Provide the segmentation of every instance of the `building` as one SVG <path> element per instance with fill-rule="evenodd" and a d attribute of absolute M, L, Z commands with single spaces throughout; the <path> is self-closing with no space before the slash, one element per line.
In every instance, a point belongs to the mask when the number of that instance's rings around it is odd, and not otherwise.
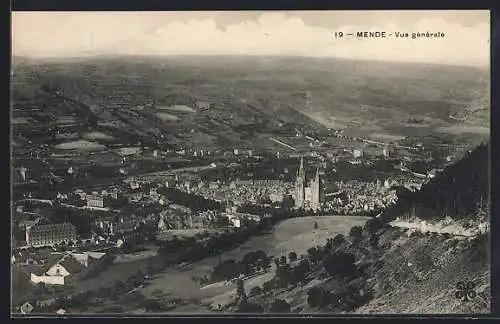
<path fill-rule="evenodd" d="M 358 149 L 354 149 L 353 152 L 353 157 L 355 158 L 359 158 L 363 157 L 363 150 Z"/>
<path fill-rule="evenodd" d="M 59 223 L 61 224 L 41 225 L 32 226 L 26 228 L 26 241 L 27 245 L 36 247 L 39 246 L 50 246 L 61 243 L 65 242 L 74 241 L 77 239 L 76 234 L 76 230 L 75 226 L 69 223 Z"/>
<path fill-rule="evenodd" d="M 30 276 L 32 283 L 38 283 L 42 282 L 46 284 L 57 285 L 63 285 L 67 284 L 67 279 L 71 276 L 83 273 L 82 272 L 86 269 L 102 260 L 106 253 L 88 252 L 82 253 L 71 253 L 55 255 L 51 261 L 41 268 L 40 268 L 35 271 L 31 272 Z"/>
<path fill-rule="evenodd" d="M 320 209 L 320 205 L 321 197 L 320 198 L 321 192 L 321 185 L 319 172 L 319 168 L 317 168 L 316 171 L 315 178 L 311 180 L 310 185 L 311 196 L 310 205 L 312 209 L 316 211 Z"/>
<path fill-rule="evenodd" d="M 98 195 L 93 194 L 91 195 L 87 195 L 86 198 L 86 205 L 89 207 L 96 207 L 103 208 L 104 206 L 104 202 L 103 197 Z"/>
<path fill-rule="evenodd" d="M 304 207 L 305 199 L 305 189 L 304 185 L 305 181 L 305 172 L 303 162 L 303 157 L 301 157 L 301 160 L 299 170 L 298 169 L 295 185 L 295 203 L 297 208 L 302 208 Z"/>
<path fill-rule="evenodd" d="M 303 161 L 303 158 L 301 158 L 301 163 L 297 175 L 295 186 L 295 204 L 296 208 L 303 208 L 308 206 L 314 210 L 319 210 L 321 205 L 321 194 L 322 190 L 319 172 L 319 168 L 320 167 L 316 168 L 316 173 L 314 178 L 310 180 L 308 187 L 305 187 L 306 179 Z"/>
<path fill-rule="evenodd" d="M 388 147 L 385 147 L 382 152 L 383 153 L 383 157 L 386 158 L 390 158 L 390 151 Z"/>

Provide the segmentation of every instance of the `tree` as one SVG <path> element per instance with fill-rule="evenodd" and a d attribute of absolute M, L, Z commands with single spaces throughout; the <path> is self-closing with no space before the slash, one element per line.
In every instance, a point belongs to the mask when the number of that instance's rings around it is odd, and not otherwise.
<path fill-rule="evenodd" d="M 340 234 L 337 234 L 332 241 L 333 246 L 337 247 L 341 245 L 343 242 L 344 244 L 345 239 L 344 235 Z"/>
<path fill-rule="evenodd" d="M 381 223 L 378 219 L 374 218 L 371 218 L 365 223 L 364 228 L 368 233 L 372 234 L 377 232 L 381 227 Z"/>
<path fill-rule="evenodd" d="M 275 286 L 275 284 L 273 280 L 268 281 L 264 282 L 263 287 L 263 291 L 267 293 L 268 292 L 270 292 Z"/>
<path fill-rule="evenodd" d="M 284 300 L 280 299 L 275 299 L 271 306 L 270 311 L 270 312 L 275 313 L 290 313 L 291 309 L 291 305 Z"/>
<path fill-rule="evenodd" d="M 363 231 L 361 226 L 356 226 L 352 227 L 349 233 L 350 237 L 355 241 L 357 241 L 362 238 L 362 235 Z"/>
<path fill-rule="evenodd" d="M 264 309 L 261 305 L 254 303 L 242 303 L 244 304 L 240 304 L 237 311 L 239 313 L 264 313 Z"/>
<path fill-rule="evenodd" d="M 256 296 L 261 294 L 263 290 L 262 289 L 260 286 L 257 286 L 253 287 L 250 291 L 249 295 L 252 296 Z"/>
<path fill-rule="evenodd" d="M 370 237 L 370 243 L 371 247 L 376 248 L 378 247 L 379 241 L 379 236 L 375 234 L 371 234 Z"/>
<path fill-rule="evenodd" d="M 297 260 L 297 256 L 296 252 L 292 251 L 293 252 L 290 252 L 288 256 L 291 263 L 292 262 L 293 262 Z"/>
<path fill-rule="evenodd" d="M 334 276 L 341 278 L 351 275 L 355 272 L 356 268 L 355 264 L 355 258 L 353 254 L 345 252 L 336 252 L 338 253 L 330 254 L 326 255 L 323 261 L 323 266 L 325 270 L 329 275 Z"/>
<path fill-rule="evenodd" d="M 146 300 L 143 305 L 143 306 L 147 312 L 150 311 L 159 311 L 162 309 L 162 305 L 156 300 Z"/>
<path fill-rule="evenodd" d="M 291 270 L 290 265 L 286 264 L 281 266 L 276 269 L 276 276 L 278 280 L 279 285 L 282 287 L 287 287 L 288 285 L 291 281 Z"/>
<path fill-rule="evenodd" d="M 238 279 L 237 282 L 237 298 L 239 302 L 243 304 L 247 302 L 247 298 L 244 287 L 244 283 L 242 279 Z"/>
<path fill-rule="evenodd" d="M 321 287 L 312 287 L 307 293 L 307 302 L 309 306 L 322 308 L 328 304 L 328 295 L 326 291 Z"/>
<path fill-rule="evenodd" d="M 39 282 L 37 285 L 37 286 L 41 292 L 46 292 L 46 286 L 44 282 Z"/>
<path fill-rule="evenodd" d="M 296 281 L 300 282 L 304 282 L 308 273 L 309 273 L 310 269 L 310 265 L 307 259 L 302 259 L 304 260 L 301 260 L 298 266 L 294 269 L 295 273 Z"/>
<path fill-rule="evenodd" d="M 210 276 L 213 281 L 222 280 L 228 280 L 236 277 L 242 272 L 241 265 L 234 260 L 233 259 L 229 259 L 220 264 L 215 267 L 214 268 Z"/>

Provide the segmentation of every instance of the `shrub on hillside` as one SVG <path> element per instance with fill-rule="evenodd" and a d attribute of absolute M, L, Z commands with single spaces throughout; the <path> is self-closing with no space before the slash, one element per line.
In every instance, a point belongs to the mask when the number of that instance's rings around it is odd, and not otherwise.
<path fill-rule="evenodd" d="M 211 281 L 226 280 L 228 280 L 237 277 L 242 271 L 241 267 L 235 260 L 229 259 L 231 260 L 227 260 L 222 263 L 215 266 L 210 276 Z"/>
<path fill-rule="evenodd" d="M 355 262 L 355 258 L 353 254 L 345 252 L 339 252 L 335 253 L 326 255 L 323 261 L 323 265 L 324 269 L 328 275 L 337 277 L 342 278 L 346 277 L 354 273 L 356 269 Z"/>
<path fill-rule="evenodd" d="M 371 234 L 370 237 L 370 246 L 373 248 L 377 248 L 379 243 L 379 236 L 376 234 Z"/>
<path fill-rule="evenodd" d="M 308 259 L 304 259 L 299 262 L 299 264 L 294 269 L 294 282 L 304 282 L 308 273 L 310 272 L 310 265 Z"/>
<path fill-rule="evenodd" d="M 263 287 L 263 291 L 266 293 L 270 292 L 272 290 L 276 287 L 276 282 L 273 280 L 268 281 L 264 282 Z"/>
<path fill-rule="evenodd" d="M 370 218 L 365 224 L 363 228 L 363 230 L 367 231 L 369 234 L 373 234 L 382 229 L 383 225 L 382 220 L 380 219 L 374 218 Z"/>
<path fill-rule="evenodd" d="M 278 285 L 281 287 L 287 287 L 292 281 L 292 271 L 291 267 L 287 264 L 281 266 L 276 269 L 276 277 L 278 281 Z"/>
<path fill-rule="evenodd" d="M 340 293 L 333 295 L 331 299 L 333 307 L 340 309 L 339 310 L 348 312 L 353 311 L 358 308 L 370 301 L 373 297 L 373 292 L 360 289 L 354 285 L 349 285 L 343 289 Z"/>
<path fill-rule="evenodd" d="M 237 313 L 264 313 L 264 309 L 261 305 L 254 303 L 243 303 L 238 306 Z"/>
<path fill-rule="evenodd" d="M 338 247 L 339 246 L 346 241 L 344 235 L 340 234 L 337 234 L 333 239 L 332 243 L 334 247 Z"/>
<path fill-rule="evenodd" d="M 307 301 L 308 305 L 312 307 L 316 307 L 320 308 L 324 307 L 328 304 L 329 300 L 329 294 L 321 287 L 312 287 L 307 293 Z"/>
<path fill-rule="evenodd" d="M 361 239 L 363 234 L 363 230 L 361 226 L 356 226 L 352 227 L 349 233 L 349 235 L 353 241 L 357 241 Z"/>
<path fill-rule="evenodd" d="M 275 313 L 290 313 L 291 309 L 291 305 L 284 300 L 280 299 L 275 299 L 270 308 L 270 312 Z"/>
<path fill-rule="evenodd" d="M 321 261 L 322 260 L 325 253 L 325 252 L 315 247 L 314 247 L 307 249 L 308 257 L 309 259 L 312 264 L 314 264 Z"/>
<path fill-rule="evenodd" d="M 249 295 L 251 297 L 259 295 L 263 292 L 263 290 L 260 286 L 256 286 L 254 287 L 250 290 Z"/>

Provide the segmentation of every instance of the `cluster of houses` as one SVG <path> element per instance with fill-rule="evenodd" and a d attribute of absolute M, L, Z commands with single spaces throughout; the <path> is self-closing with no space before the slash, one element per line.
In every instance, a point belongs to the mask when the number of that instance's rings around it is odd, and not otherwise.
<path fill-rule="evenodd" d="M 65 252 L 55 252 L 47 251 L 43 253 L 38 252 L 34 253 L 26 251 L 17 251 L 11 255 L 11 263 L 24 264 L 30 274 L 30 279 L 32 283 L 37 284 L 41 283 L 49 285 L 58 285 L 62 286 L 66 285 L 71 281 L 81 279 L 100 266 L 107 260 L 109 255 L 103 252 L 94 252 L 90 251 L 82 252 L 69 251 Z"/>

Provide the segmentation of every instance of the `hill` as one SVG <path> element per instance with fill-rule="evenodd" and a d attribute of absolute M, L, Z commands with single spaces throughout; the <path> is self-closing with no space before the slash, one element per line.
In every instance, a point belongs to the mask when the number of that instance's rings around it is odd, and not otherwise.
<path fill-rule="evenodd" d="M 209 146 L 243 145 L 266 148 L 272 145 L 267 138 L 273 135 L 295 135 L 296 128 L 313 134 L 328 127 L 339 128 L 358 136 L 422 136 L 429 134 L 475 143 L 489 133 L 489 102 L 488 73 L 483 70 L 463 67 L 296 57 L 130 57 L 100 57 L 84 59 L 48 60 L 33 61 L 19 57 L 13 69 L 13 97 L 14 118 L 32 118 L 27 125 L 48 129 L 56 121 L 67 115 L 77 114 L 83 123 L 120 139 L 119 133 L 127 132 L 147 143 L 163 134 L 169 143 L 207 146 L 199 138 L 210 138 Z M 166 105 L 186 105 L 195 110 L 193 114 L 178 114 L 166 121 L 156 118 L 157 106 Z M 89 110 L 98 123 L 89 123 Z M 209 103 L 204 109 L 196 105 L 199 101 Z M 117 121 L 124 124 L 112 127 L 108 124 Z M 419 125 L 407 122 L 418 118 Z M 78 132 L 77 126 L 66 128 Z M 34 111 L 42 106 L 42 111 Z"/>
<path fill-rule="evenodd" d="M 421 207 L 418 217 L 436 221 L 445 218 L 457 223 L 467 221 L 469 227 L 480 226 L 479 222 L 489 219 L 489 198 L 486 194 L 489 180 L 484 174 L 488 172 L 489 159 L 488 144 L 480 146 L 457 163 L 438 175 L 418 192 L 402 194 L 400 202 L 381 216 L 368 221 L 365 226 L 352 228 L 348 236 L 330 237 L 324 246 L 309 249 L 307 258 L 302 261 L 309 264 L 310 271 L 297 278 L 297 266 L 292 264 L 283 265 L 267 285 L 273 287 L 249 298 L 248 303 L 258 309 L 274 312 L 273 304 L 288 305 L 282 309 L 300 313 L 375 313 L 384 314 L 399 313 L 456 314 L 489 312 L 490 288 L 489 231 L 479 231 L 470 237 L 445 233 L 423 232 L 392 226 L 391 220 L 409 212 L 408 206 L 425 205 L 427 210 Z M 443 204 L 448 207 L 447 215 L 438 215 L 442 208 Z M 252 309 L 244 305 L 238 305 L 233 310 Z M 473 286 L 469 288 L 460 287 L 459 282 L 468 283 Z M 462 294 L 464 289 L 472 294 L 466 298 Z"/>
<path fill-rule="evenodd" d="M 488 221 L 489 217 L 490 195 L 490 144 L 487 142 L 477 147 L 456 163 L 448 167 L 424 185 L 420 191 L 414 192 L 404 192 L 399 195 L 398 204 L 386 211 L 382 216 L 386 222 L 390 222 L 396 217 L 405 213 L 420 219 L 432 221 L 437 221 L 450 218 L 460 222 L 465 221 L 474 221 L 476 225 L 480 222 Z"/>

